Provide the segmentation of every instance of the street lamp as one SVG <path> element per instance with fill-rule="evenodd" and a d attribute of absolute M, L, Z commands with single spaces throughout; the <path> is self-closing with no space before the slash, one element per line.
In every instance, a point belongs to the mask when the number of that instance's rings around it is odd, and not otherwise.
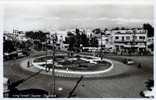
<path fill-rule="evenodd" d="M 52 97 L 56 97 L 55 90 L 55 62 L 54 64 L 55 58 L 55 46 L 57 39 L 56 34 L 53 34 L 52 37 L 52 45 L 53 43 L 52 50 L 53 50 L 52 57 L 52 87 L 50 95 L 52 94 Z"/>
<path fill-rule="evenodd" d="M 48 72 L 50 70 L 47 65 L 47 40 L 49 40 L 49 34 L 47 32 L 46 37 L 46 43 L 45 47 L 46 51 L 46 63 L 45 61 L 46 65 L 46 71 Z M 48 67 L 48 71 L 47 69 Z"/>

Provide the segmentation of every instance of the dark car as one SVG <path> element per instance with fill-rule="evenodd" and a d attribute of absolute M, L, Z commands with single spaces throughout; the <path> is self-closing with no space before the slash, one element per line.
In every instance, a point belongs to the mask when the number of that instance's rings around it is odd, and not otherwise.
<path fill-rule="evenodd" d="M 150 79 L 146 81 L 145 84 L 145 85 L 147 89 L 143 91 L 140 92 L 140 94 L 142 97 L 149 98 L 154 98 L 154 80 Z"/>
<path fill-rule="evenodd" d="M 134 61 L 132 59 L 128 59 L 126 57 L 123 61 L 124 64 L 128 64 L 129 65 L 134 64 Z"/>

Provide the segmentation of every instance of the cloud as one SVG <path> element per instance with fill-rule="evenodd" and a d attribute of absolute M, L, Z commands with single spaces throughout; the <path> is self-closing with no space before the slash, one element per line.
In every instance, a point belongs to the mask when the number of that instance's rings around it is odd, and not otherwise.
<path fill-rule="evenodd" d="M 151 20 L 149 19 L 143 19 L 129 18 L 130 19 L 122 18 L 115 18 L 111 20 L 118 23 L 131 23 L 129 24 L 141 23 L 152 22 L 152 18 Z"/>
<path fill-rule="evenodd" d="M 112 26 L 121 24 L 124 25 L 130 25 L 141 24 L 145 22 L 151 22 L 154 20 L 152 19 L 153 13 L 153 6 L 149 5 L 98 5 L 49 5 L 25 5 L 23 8 L 23 5 L 13 5 L 15 6 L 10 6 L 6 7 L 5 11 L 4 22 L 5 26 L 5 30 L 11 29 L 11 31 L 13 27 L 21 27 L 19 28 L 24 30 L 35 29 L 49 29 L 53 28 L 58 29 L 62 29 L 75 28 L 76 26 L 89 27 Z"/>
<path fill-rule="evenodd" d="M 104 22 L 105 21 L 110 22 L 114 23 L 112 22 L 123 23 L 139 23 L 152 22 L 152 18 L 151 20 L 149 19 L 147 19 L 143 18 L 145 19 L 132 18 L 126 19 L 128 18 L 121 18 L 123 17 L 119 18 L 120 17 L 114 18 L 103 17 L 95 18 L 88 17 L 86 18 L 74 18 L 70 20 L 81 21 L 94 21 L 92 20 L 97 21 L 103 21 Z"/>

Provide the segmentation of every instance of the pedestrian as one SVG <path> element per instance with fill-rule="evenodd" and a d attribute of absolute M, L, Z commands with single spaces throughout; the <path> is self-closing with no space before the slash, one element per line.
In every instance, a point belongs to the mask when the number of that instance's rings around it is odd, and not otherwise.
<path fill-rule="evenodd" d="M 141 67 L 142 69 L 142 66 L 140 62 L 138 65 L 139 70 Z"/>
<path fill-rule="evenodd" d="M 48 66 L 46 64 L 45 67 L 46 72 L 48 72 Z"/>
<path fill-rule="evenodd" d="M 48 73 L 50 71 L 51 67 L 49 65 L 48 69 Z"/>
<path fill-rule="evenodd" d="M 27 65 L 28 69 L 30 66 L 30 62 L 28 60 Z"/>

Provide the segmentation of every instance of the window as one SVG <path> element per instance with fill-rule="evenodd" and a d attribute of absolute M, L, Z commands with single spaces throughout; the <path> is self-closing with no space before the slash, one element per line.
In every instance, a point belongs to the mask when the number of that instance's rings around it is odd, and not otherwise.
<path fill-rule="evenodd" d="M 137 36 L 133 36 L 133 39 L 137 39 Z"/>
<path fill-rule="evenodd" d="M 116 35 L 115 39 L 119 39 L 118 35 L 117 37 Z"/>
<path fill-rule="evenodd" d="M 119 50 L 119 45 L 114 46 L 116 47 L 116 50 Z"/>
<path fill-rule="evenodd" d="M 126 36 L 126 40 L 130 40 L 130 36 Z"/>
<path fill-rule="evenodd" d="M 145 39 L 145 36 L 139 36 L 139 39 Z"/>
<path fill-rule="evenodd" d="M 103 48 L 105 48 L 105 45 L 102 45 Z"/>
<path fill-rule="evenodd" d="M 124 36 L 122 36 L 122 41 L 124 41 Z"/>

